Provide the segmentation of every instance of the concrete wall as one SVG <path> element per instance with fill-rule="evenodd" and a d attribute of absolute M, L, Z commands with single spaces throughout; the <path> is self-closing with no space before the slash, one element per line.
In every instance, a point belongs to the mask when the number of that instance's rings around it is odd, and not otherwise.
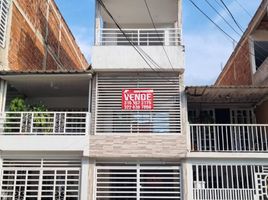
<path fill-rule="evenodd" d="M 0 58 L 8 60 L 1 62 L 8 66 L 2 66 L 2 69 L 17 70 L 45 70 L 68 69 L 84 69 L 88 67 L 88 64 L 77 44 L 73 36 L 53 0 L 13 0 L 11 7 L 11 14 L 9 25 L 10 32 L 7 36 L 8 52 L 7 58 Z"/>
<path fill-rule="evenodd" d="M 138 70 L 151 69 L 148 65 L 142 58 L 135 50 L 132 46 L 94 46 L 92 53 L 92 65 L 94 69 L 98 71 L 120 70 L 124 70 L 133 69 Z M 184 68 L 184 48 L 181 46 L 166 46 L 164 47 L 166 51 L 171 62 L 172 66 L 170 64 L 168 59 L 162 46 L 140 46 L 140 48 L 150 56 L 162 69 L 166 69 L 172 71 L 172 67 L 177 70 Z M 153 68 L 157 70 L 160 67 L 158 67 L 149 62 Z"/>

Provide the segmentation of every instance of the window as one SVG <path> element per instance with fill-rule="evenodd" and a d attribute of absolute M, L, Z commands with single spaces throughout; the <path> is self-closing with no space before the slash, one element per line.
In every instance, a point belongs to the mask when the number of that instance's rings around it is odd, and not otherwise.
<path fill-rule="evenodd" d="M 22 160 L 4 159 L 3 164 L 2 170 L 1 185 L 1 199 L 8 200 L 32 199 L 35 200 L 39 199 L 44 200 L 79 200 L 80 182 L 80 170 L 81 164 L 80 160 L 63 160 L 41 159 Z"/>
<path fill-rule="evenodd" d="M 255 64 L 256 62 L 256 69 L 257 71 L 260 66 L 261 68 L 261 66 L 265 61 L 268 56 L 268 50 L 267 52 L 268 46 L 268 41 L 255 41 L 254 44 Z"/>
<path fill-rule="evenodd" d="M 96 80 L 96 105 L 94 110 L 93 108 L 93 115 L 95 115 L 96 125 L 95 129 L 96 133 L 119 133 L 123 134 L 132 133 L 157 133 L 161 134 L 172 133 L 180 133 L 181 129 L 181 111 L 180 80 L 179 76 L 173 73 L 161 73 L 161 75 L 154 73 L 131 73 L 122 73 L 102 73 L 97 75 Z M 148 88 L 154 90 L 154 109 L 152 110 L 140 111 L 122 110 L 121 99 L 123 89 L 134 89 L 136 88 Z"/>
<path fill-rule="evenodd" d="M 264 200 L 267 199 L 267 187 L 266 183 L 267 171 L 267 166 L 255 165 L 243 165 L 239 164 L 227 165 L 223 164 L 215 165 L 210 165 L 198 164 L 192 166 L 193 174 L 193 199 L 198 200 L 208 199 L 211 200 L 236 200 L 240 199 L 247 200 L 260 199 Z"/>
<path fill-rule="evenodd" d="M 0 45 L 3 49 L 5 47 L 6 35 L 7 24 L 8 20 L 9 4 L 9 0 L 0 0 Z"/>
<path fill-rule="evenodd" d="M 181 200 L 181 173 L 180 166 L 175 163 L 106 163 L 97 163 L 96 170 L 97 170 L 96 191 L 96 200 L 104 200 L 102 199 L 111 200 L 134 200 L 157 199 L 166 199 Z"/>

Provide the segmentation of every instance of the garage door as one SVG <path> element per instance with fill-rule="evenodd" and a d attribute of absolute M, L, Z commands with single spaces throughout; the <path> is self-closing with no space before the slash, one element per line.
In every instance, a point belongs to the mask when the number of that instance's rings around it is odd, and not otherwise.
<path fill-rule="evenodd" d="M 113 199 L 122 200 L 146 200 L 153 199 L 151 200 L 161 199 L 170 200 L 168 199 L 179 200 L 181 199 L 181 170 L 179 164 L 166 164 L 156 163 L 152 164 L 140 163 L 135 163 L 131 164 L 127 163 L 97 163 L 96 169 L 97 173 L 96 190 L 96 200 L 109 200 Z"/>

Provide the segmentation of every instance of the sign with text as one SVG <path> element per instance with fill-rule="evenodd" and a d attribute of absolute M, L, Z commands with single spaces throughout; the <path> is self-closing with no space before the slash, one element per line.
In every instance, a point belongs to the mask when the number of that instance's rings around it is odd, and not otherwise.
<path fill-rule="evenodd" d="M 154 91 L 151 89 L 123 89 L 122 92 L 122 110 L 153 110 L 154 108 Z"/>

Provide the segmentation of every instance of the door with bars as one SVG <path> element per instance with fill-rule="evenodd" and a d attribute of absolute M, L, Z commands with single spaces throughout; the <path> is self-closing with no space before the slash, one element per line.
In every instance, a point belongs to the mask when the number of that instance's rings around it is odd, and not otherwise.
<path fill-rule="evenodd" d="M 96 168 L 96 181 L 95 194 L 96 200 L 147 200 L 151 199 L 180 200 L 182 199 L 181 191 L 181 169 L 179 164 L 165 164 L 157 163 L 153 164 L 139 163 L 97 163 Z"/>
<path fill-rule="evenodd" d="M 1 200 L 79 200 L 80 190 L 80 176 L 81 160 L 55 160 L 41 159 L 23 160 L 3 159 L 3 166 L 1 172 L 1 189 L 0 187 Z"/>

